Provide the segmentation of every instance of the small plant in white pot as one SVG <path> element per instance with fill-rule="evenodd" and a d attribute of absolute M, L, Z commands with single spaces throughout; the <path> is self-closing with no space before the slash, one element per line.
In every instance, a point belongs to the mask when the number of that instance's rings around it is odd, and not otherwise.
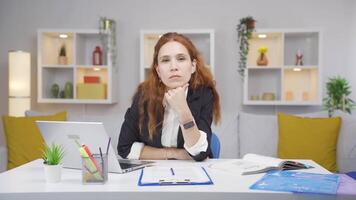
<path fill-rule="evenodd" d="M 62 165 L 61 167 L 61 162 L 64 156 L 64 149 L 59 145 L 53 144 L 50 146 L 45 145 L 45 149 L 43 153 L 44 166 L 45 172 L 46 181 L 52 183 L 59 182 L 61 179 L 61 171 Z"/>
<path fill-rule="evenodd" d="M 67 65 L 68 61 L 66 54 L 66 49 L 64 44 L 63 44 L 60 49 L 59 53 L 58 62 L 60 65 Z"/>

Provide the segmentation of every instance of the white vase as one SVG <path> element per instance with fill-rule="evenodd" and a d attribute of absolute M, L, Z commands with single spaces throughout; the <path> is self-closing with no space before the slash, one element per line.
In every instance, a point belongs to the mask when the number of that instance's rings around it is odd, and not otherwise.
<path fill-rule="evenodd" d="M 46 181 L 49 183 L 55 183 L 60 181 L 61 179 L 61 170 L 62 166 L 60 165 L 48 165 L 44 164 L 45 176 Z"/>

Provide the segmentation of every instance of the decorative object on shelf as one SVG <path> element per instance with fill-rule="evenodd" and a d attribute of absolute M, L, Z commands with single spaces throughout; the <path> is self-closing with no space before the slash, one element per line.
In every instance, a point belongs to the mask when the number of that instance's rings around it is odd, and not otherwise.
<path fill-rule="evenodd" d="M 59 98 L 65 98 L 64 91 L 65 90 L 61 90 L 59 94 Z"/>
<path fill-rule="evenodd" d="M 256 64 L 259 66 L 264 66 L 268 65 L 268 60 L 266 54 L 268 50 L 268 48 L 263 46 L 258 48 L 259 55 L 257 59 Z"/>
<path fill-rule="evenodd" d="M 324 103 L 324 108 L 328 110 L 329 117 L 330 117 L 334 114 L 335 110 L 340 110 L 347 113 L 351 114 L 352 109 L 356 108 L 355 107 L 355 102 L 349 97 L 351 94 L 351 89 L 347 80 L 346 79 L 339 76 L 335 76 L 337 77 L 329 78 L 328 82 L 326 83 L 327 95 L 328 96 L 323 99 Z"/>
<path fill-rule="evenodd" d="M 294 99 L 294 95 L 292 91 L 286 91 L 285 96 L 286 101 L 293 101 Z"/>
<path fill-rule="evenodd" d="M 31 58 L 30 53 L 22 51 L 10 51 L 8 55 L 9 69 L 9 116 L 24 116 L 25 111 L 30 109 L 31 105 Z"/>
<path fill-rule="evenodd" d="M 309 101 L 310 100 L 309 96 L 309 92 L 305 91 L 303 92 L 302 93 L 302 100 L 305 101 Z"/>
<path fill-rule="evenodd" d="M 259 95 L 251 95 L 250 100 L 260 100 L 260 99 Z"/>
<path fill-rule="evenodd" d="M 93 65 L 103 65 L 102 58 L 102 52 L 99 46 L 96 46 L 94 52 L 93 50 L 92 59 Z"/>
<path fill-rule="evenodd" d="M 252 35 L 252 33 L 255 29 L 255 24 L 256 20 L 252 17 L 248 16 L 249 17 L 241 18 L 239 23 L 237 26 L 238 37 L 239 53 L 240 59 L 238 65 L 238 71 L 241 76 L 244 77 L 244 72 L 246 68 L 247 56 L 249 50 L 249 46 L 248 39 L 250 39 Z"/>
<path fill-rule="evenodd" d="M 113 68 L 117 70 L 116 63 L 116 56 L 117 52 L 116 41 L 116 23 L 113 19 L 109 19 L 105 17 L 100 17 L 99 23 L 99 27 L 101 39 L 103 44 L 104 53 L 107 54 L 106 60 L 107 59 L 106 63 L 111 63 L 113 67 Z"/>
<path fill-rule="evenodd" d="M 64 157 L 64 150 L 62 146 L 55 144 L 53 144 L 50 146 L 45 145 L 45 147 L 42 158 L 43 158 L 44 162 L 44 166 L 46 181 L 50 183 L 60 182 L 61 178 L 61 171 L 62 165 L 61 167 L 61 162 Z"/>
<path fill-rule="evenodd" d="M 303 55 L 300 49 L 298 49 L 296 55 L 296 60 L 295 65 L 298 66 L 302 66 L 303 64 Z"/>
<path fill-rule="evenodd" d="M 107 94 L 106 89 L 107 85 L 102 83 L 88 83 L 90 84 L 84 83 L 78 83 L 77 86 L 77 92 L 76 90 L 77 98 L 80 99 L 105 99 L 107 98 Z"/>
<path fill-rule="evenodd" d="M 69 99 L 73 98 L 73 84 L 71 82 L 67 82 L 65 83 L 64 92 L 64 98 Z"/>
<path fill-rule="evenodd" d="M 58 84 L 54 83 L 53 85 L 52 83 L 51 90 L 51 94 L 53 98 L 58 98 L 59 93 L 60 89 Z"/>
<path fill-rule="evenodd" d="M 68 63 L 66 55 L 66 49 L 64 44 L 63 44 L 60 49 L 58 60 L 58 63 L 61 65 L 66 65 Z"/>
<path fill-rule="evenodd" d="M 84 76 L 84 83 L 100 83 L 100 76 Z"/>
<path fill-rule="evenodd" d="M 269 101 L 275 100 L 275 94 L 270 92 L 266 92 L 262 94 L 262 100 Z"/>

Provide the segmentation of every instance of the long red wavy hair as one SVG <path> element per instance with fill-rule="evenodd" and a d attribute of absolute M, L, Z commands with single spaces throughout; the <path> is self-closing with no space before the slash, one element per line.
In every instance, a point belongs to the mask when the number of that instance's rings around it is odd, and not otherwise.
<path fill-rule="evenodd" d="M 211 88 L 213 96 L 213 115 L 214 123 L 217 124 L 220 120 L 221 116 L 220 109 L 220 99 L 215 86 L 215 82 L 209 69 L 205 65 L 202 57 L 190 39 L 183 35 L 174 32 L 170 32 L 161 36 L 154 48 L 153 62 L 151 65 L 150 71 L 148 79 L 139 85 L 136 94 L 140 94 L 139 102 L 139 128 L 141 133 L 144 121 L 145 109 L 147 109 L 148 119 L 148 127 L 149 137 L 152 138 L 155 133 L 155 129 L 163 122 L 164 110 L 162 103 L 166 89 L 166 87 L 160 80 L 156 71 L 156 67 L 158 66 L 158 55 L 159 51 L 163 45 L 169 42 L 174 41 L 181 43 L 187 49 L 191 59 L 196 61 L 196 71 L 193 73 L 189 82 L 189 87 L 193 89 L 193 90 L 205 87 Z"/>

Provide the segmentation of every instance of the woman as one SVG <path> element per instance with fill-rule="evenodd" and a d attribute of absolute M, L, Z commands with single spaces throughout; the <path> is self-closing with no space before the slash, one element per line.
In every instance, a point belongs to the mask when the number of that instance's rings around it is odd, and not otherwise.
<path fill-rule="evenodd" d="M 149 78 L 144 82 L 140 84 L 133 98 L 133 102 L 131 106 L 127 111 L 125 115 L 125 120 L 121 128 L 117 150 L 120 156 L 124 158 L 149 160 L 160 159 L 193 159 L 197 161 L 201 161 L 212 156 L 210 148 L 211 128 L 212 118 L 217 123 L 220 119 L 220 110 L 219 97 L 211 73 L 204 65 L 203 60 L 192 42 L 186 37 L 177 33 L 167 33 L 160 37 L 155 47 L 153 61 Z"/>

